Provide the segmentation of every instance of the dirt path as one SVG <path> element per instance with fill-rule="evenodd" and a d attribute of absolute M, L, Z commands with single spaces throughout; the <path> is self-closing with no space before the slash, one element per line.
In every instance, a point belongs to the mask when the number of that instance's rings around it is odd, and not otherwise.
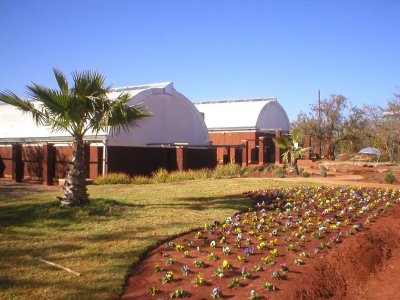
<path fill-rule="evenodd" d="M 307 178 L 303 177 L 281 178 L 272 178 L 272 180 L 277 181 L 291 182 L 308 183 L 313 183 L 328 184 L 346 186 L 360 186 L 365 187 L 384 188 L 399 189 L 400 186 L 395 184 L 383 184 L 372 182 L 367 182 L 363 181 L 363 177 L 360 175 L 336 175 L 338 176 L 318 177 L 309 177 Z"/>

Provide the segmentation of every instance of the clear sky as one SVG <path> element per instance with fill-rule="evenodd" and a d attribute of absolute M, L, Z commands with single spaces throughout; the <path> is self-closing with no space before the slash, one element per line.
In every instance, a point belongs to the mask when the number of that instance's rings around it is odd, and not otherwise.
<path fill-rule="evenodd" d="M 56 86 L 51 67 L 57 67 L 68 75 L 74 70 L 92 69 L 101 72 L 114 87 L 169 81 L 173 81 L 176 89 L 193 101 L 276 96 L 287 112 L 292 122 L 301 110 L 308 111 L 310 103 L 316 103 L 319 89 L 323 99 L 332 94 L 343 94 L 355 105 L 370 104 L 384 104 L 400 89 L 400 1 L 396 0 L 291 0 L 258 1 L 220 0 L 165 0 L 161 1 L 139 0 L 0 0 L 0 90 L 10 89 L 21 96 L 26 96 L 25 85 L 31 81 L 52 87 Z"/>

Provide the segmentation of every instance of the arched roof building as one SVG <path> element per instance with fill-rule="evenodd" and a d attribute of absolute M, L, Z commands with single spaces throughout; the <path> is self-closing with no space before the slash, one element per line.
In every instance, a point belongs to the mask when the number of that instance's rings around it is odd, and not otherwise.
<path fill-rule="evenodd" d="M 218 163 L 226 163 L 232 160 L 236 153 L 231 153 L 236 145 L 245 143 L 248 150 L 246 163 L 259 163 L 259 138 L 264 138 L 262 146 L 265 162 L 274 162 L 276 154 L 275 146 L 272 140 L 277 131 L 284 133 L 290 131 L 290 123 L 287 115 L 284 109 L 278 102 L 276 98 L 260 98 L 256 99 L 247 99 L 216 101 L 195 102 L 196 107 L 202 114 L 208 129 L 210 138 L 214 146 L 227 146 L 225 147 L 219 147 L 217 155 Z"/>
<path fill-rule="evenodd" d="M 93 132 L 86 135 L 86 140 L 97 141 L 106 141 L 109 146 L 117 146 L 145 147 L 150 145 L 165 144 L 184 143 L 190 145 L 205 145 L 209 144 L 207 128 L 201 115 L 193 104 L 184 96 L 175 90 L 172 82 L 117 88 L 111 89 L 110 98 L 117 98 L 120 93 L 128 93 L 131 98 L 127 105 L 137 105 L 142 107 L 153 115 L 141 121 L 138 126 L 131 129 L 127 132 L 121 131 L 117 134 L 113 136 L 110 132 L 101 132 L 96 135 Z M 4 143 L 19 142 L 62 142 L 69 141 L 71 136 L 66 132 L 53 132 L 48 128 L 36 125 L 31 116 L 10 105 L 4 104 L 0 104 L 0 142 Z"/>
<path fill-rule="evenodd" d="M 115 99 L 122 93 L 127 93 L 130 97 L 128 105 L 137 105 L 149 112 L 151 116 L 140 121 L 137 127 L 133 127 L 127 132 L 122 130 L 112 136 L 111 132 L 87 133 L 85 137 L 87 148 L 86 152 L 88 164 L 88 177 L 95 178 L 100 174 L 105 174 L 109 172 L 124 172 L 132 175 L 139 174 L 148 175 L 161 167 L 169 170 L 215 166 L 215 155 L 209 155 L 208 145 L 210 144 L 207 128 L 201 115 L 193 103 L 175 89 L 172 82 L 166 82 L 153 84 L 115 88 L 111 90 L 109 97 Z M 71 156 L 71 149 L 68 144 L 71 140 L 71 136 L 66 132 L 53 132 L 48 128 L 36 125 L 30 115 L 8 104 L 0 104 L 0 175 L 25 178 L 34 178 L 48 182 L 52 182 L 53 178 L 64 178 Z M 34 105 L 41 104 L 37 101 Z"/>
<path fill-rule="evenodd" d="M 288 117 L 282 106 L 277 102 L 276 98 L 262 98 L 258 99 L 231 100 L 223 101 L 215 101 L 199 102 L 195 103 L 198 110 L 202 113 L 209 131 L 225 131 L 246 130 L 269 131 L 279 129 L 286 131 L 290 130 L 290 125 Z"/>

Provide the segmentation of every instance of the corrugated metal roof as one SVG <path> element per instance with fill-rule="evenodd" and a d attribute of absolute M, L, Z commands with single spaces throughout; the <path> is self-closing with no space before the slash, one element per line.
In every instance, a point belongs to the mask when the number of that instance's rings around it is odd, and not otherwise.
<path fill-rule="evenodd" d="M 278 103 L 276 98 L 272 97 L 267 98 L 247 99 L 242 99 L 215 101 L 208 101 L 196 102 L 195 105 L 200 112 L 204 115 L 204 119 L 209 131 L 234 130 L 267 130 L 276 129 L 289 130 L 290 128 L 289 120 L 285 111 L 282 106 Z"/>

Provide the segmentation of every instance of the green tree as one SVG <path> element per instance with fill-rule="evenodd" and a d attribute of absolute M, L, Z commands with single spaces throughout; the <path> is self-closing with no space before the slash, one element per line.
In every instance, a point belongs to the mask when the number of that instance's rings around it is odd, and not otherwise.
<path fill-rule="evenodd" d="M 111 86 L 105 86 L 105 76 L 93 71 L 72 72 L 73 85 L 69 86 L 67 79 L 61 71 L 54 69 L 53 70 L 59 89 L 53 89 L 33 83 L 26 86 L 28 94 L 32 100 L 36 100 L 40 105 L 34 105 L 31 101 L 23 100 L 9 90 L 0 92 L 0 101 L 16 106 L 23 111 L 31 114 L 36 124 L 49 127 L 53 132 L 66 131 L 72 136 L 72 164 L 65 181 L 63 197 L 60 197 L 60 207 L 65 208 L 84 205 L 90 202 L 85 181 L 84 143 L 84 136 L 89 133 L 96 134 L 102 131 L 114 133 L 122 129 L 126 131 L 132 126 L 136 126 L 142 118 L 149 116 L 141 107 L 128 106 L 129 94 L 121 93 L 115 100 L 108 97 Z"/>
<path fill-rule="evenodd" d="M 291 138 L 286 136 L 282 136 L 278 138 L 273 138 L 275 145 L 279 148 L 283 150 L 282 156 L 282 160 L 285 165 L 290 165 L 291 170 L 295 172 L 299 176 L 298 163 L 298 159 L 304 157 L 306 151 L 310 148 L 304 148 L 298 145 L 302 139 L 301 132 L 299 129 L 295 129 L 290 132 Z"/>

